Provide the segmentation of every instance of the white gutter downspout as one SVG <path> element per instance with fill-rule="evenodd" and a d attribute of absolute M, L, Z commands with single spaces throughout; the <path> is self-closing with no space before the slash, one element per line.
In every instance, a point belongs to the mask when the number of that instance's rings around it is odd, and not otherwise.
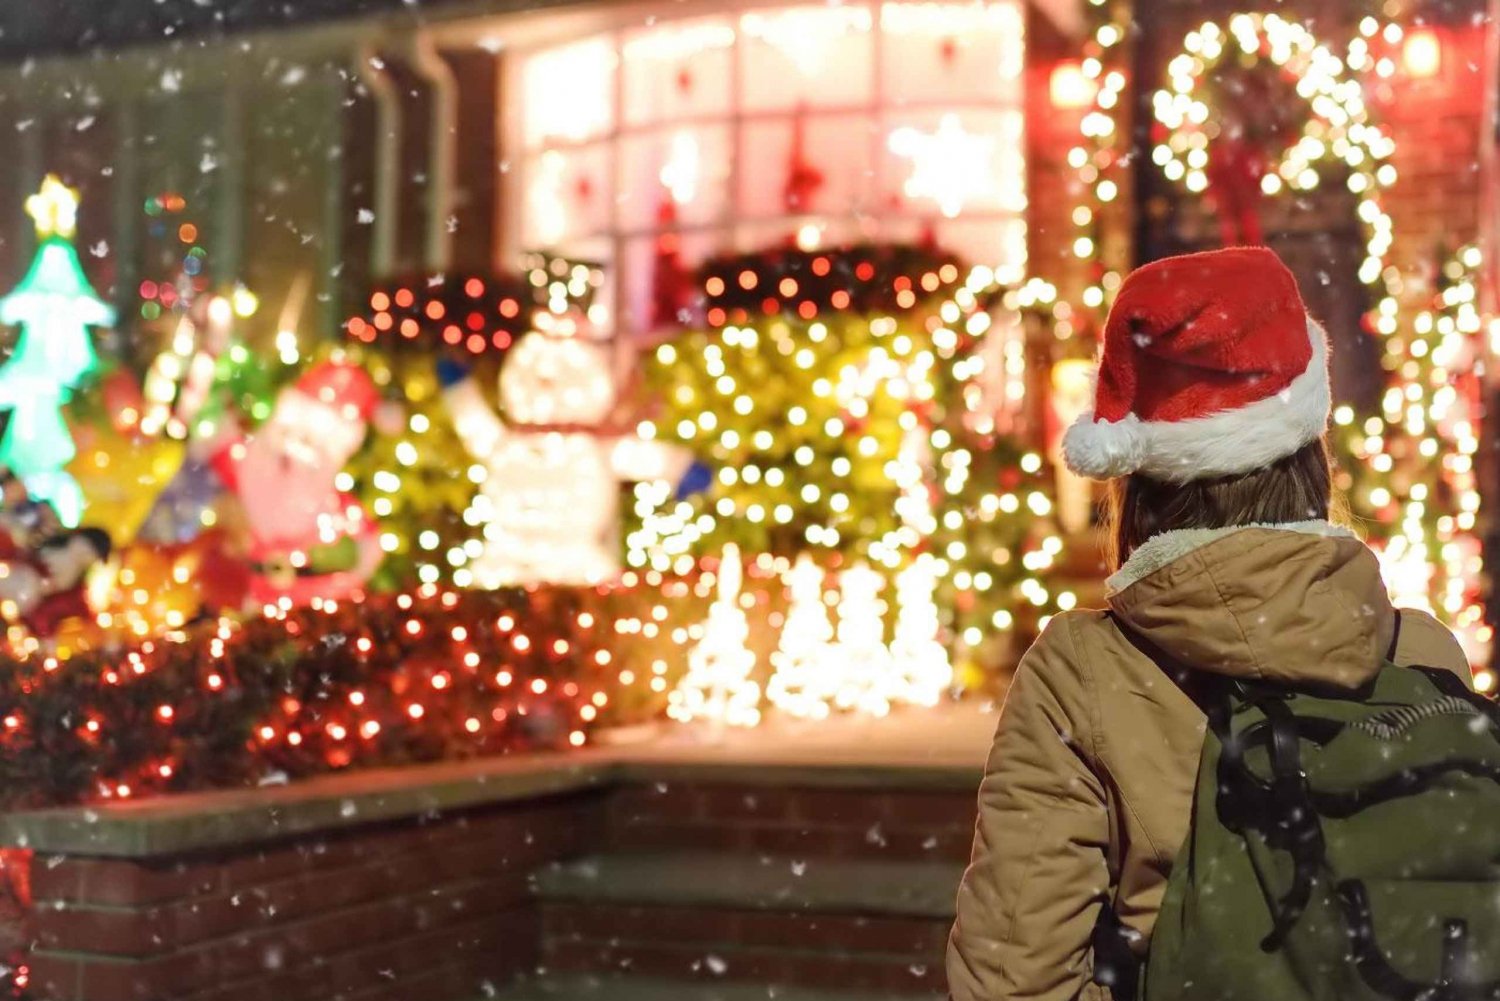
<path fill-rule="evenodd" d="M 433 274 L 445 273 L 451 266 L 453 254 L 453 236 L 449 221 L 453 215 L 456 172 L 458 94 L 456 82 L 450 67 L 439 53 L 429 33 L 423 32 L 415 37 L 410 52 L 410 64 L 430 89 L 431 104 L 427 178 L 427 214 L 424 246 L 426 271 Z"/>
<path fill-rule="evenodd" d="M 384 63 L 373 46 L 365 46 L 357 54 L 357 71 L 360 79 L 374 100 L 376 109 L 375 172 L 372 196 L 373 226 L 371 258 L 371 273 L 378 279 L 388 278 L 394 269 L 398 221 L 397 214 L 400 159 L 400 138 L 401 120 L 399 99 L 394 85 L 384 70 Z"/>

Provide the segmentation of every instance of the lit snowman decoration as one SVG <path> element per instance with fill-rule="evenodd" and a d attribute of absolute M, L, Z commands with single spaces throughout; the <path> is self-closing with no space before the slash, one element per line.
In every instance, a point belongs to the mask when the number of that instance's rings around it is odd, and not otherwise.
<path fill-rule="evenodd" d="M 485 526 L 483 548 L 468 566 L 473 585 L 484 588 L 545 583 L 593 586 L 619 576 L 618 503 L 621 482 L 666 481 L 676 484 L 691 461 L 680 449 L 631 435 L 610 435 L 601 427 L 614 410 L 618 395 L 611 353 L 605 344 L 589 337 L 575 320 L 548 316 L 550 323 L 521 337 L 506 357 L 498 383 L 504 419 L 491 408 L 469 372 L 446 361 L 438 365 L 445 401 L 464 447 L 485 473 L 472 516 Z"/>

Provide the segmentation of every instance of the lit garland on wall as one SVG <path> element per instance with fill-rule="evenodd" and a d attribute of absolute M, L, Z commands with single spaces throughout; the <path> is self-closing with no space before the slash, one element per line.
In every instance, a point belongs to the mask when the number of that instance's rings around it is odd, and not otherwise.
<path fill-rule="evenodd" d="M 1473 663 L 1484 663 L 1493 640 L 1491 627 L 1483 619 L 1482 556 L 1476 529 L 1481 500 L 1475 468 L 1481 421 L 1481 378 L 1474 370 L 1486 351 L 1484 322 L 1477 308 L 1478 273 L 1482 261 L 1479 249 L 1470 245 L 1442 264 L 1438 289 L 1430 307 L 1417 313 L 1409 328 L 1387 338 L 1384 364 L 1392 378 L 1382 398 L 1381 413 L 1360 420 L 1347 405 L 1337 409 L 1334 418 L 1345 448 L 1355 457 L 1344 483 L 1357 510 L 1369 517 L 1387 578 L 1398 602 L 1431 609 L 1456 628 Z M 1484 691 L 1494 687 L 1494 676 L 1486 670 L 1476 678 Z"/>
<path fill-rule="evenodd" d="M 450 350 L 469 356 L 505 351 L 531 327 L 533 315 L 539 308 L 561 313 L 573 308 L 587 309 L 604 278 L 598 267 L 535 253 L 527 256 L 523 275 L 448 274 L 412 277 L 380 284 L 367 297 L 368 311 L 347 320 L 346 331 L 356 342 L 392 348 L 406 347 L 427 352 Z"/>
<path fill-rule="evenodd" d="M 1123 263 L 1105 250 L 1104 215 L 1121 199 L 1125 156 L 1129 141 L 1119 123 L 1126 82 L 1127 53 L 1124 45 L 1131 20 L 1128 3 L 1091 0 L 1089 11 L 1094 24 L 1081 67 L 1084 77 L 1092 83 L 1092 105 L 1080 123 L 1081 141 L 1068 152 L 1068 163 L 1076 172 L 1085 194 L 1073 210 L 1071 219 L 1075 228 L 1072 249 L 1075 258 L 1093 264 L 1081 301 L 1089 310 L 1105 310 L 1124 277 L 1119 270 Z M 1070 337 L 1075 327 L 1071 317 L 1060 317 L 1055 331 L 1060 338 Z"/>
<path fill-rule="evenodd" d="M 1380 195 L 1396 181 L 1396 168 L 1387 161 L 1396 146 L 1370 118 L 1361 83 L 1345 74 L 1346 67 L 1358 71 L 1370 63 L 1368 39 L 1379 28 L 1374 18 L 1365 18 L 1345 60 L 1338 57 L 1300 24 L 1273 14 L 1243 13 L 1229 18 L 1227 31 L 1215 22 L 1206 22 L 1184 38 L 1184 50 L 1168 63 L 1169 86 L 1154 92 L 1153 115 L 1166 134 L 1152 149 L 1152 159 L 1170 181 L 1179 182 L 1192 194 L 1204 193 L 1209 185 L 1207 171 L 1219 125 L 1200 96 L 1203 80 L 1226 58 L 1265 60 L 1295 81 L 1296 92 L 1311 108 L 1300 136 L 1261 177 L 1261 188 L 1266 195 L 1313 190 L 1320 182 L 1318 165 L 1331 160 L 1348 168 L 1348 188 L 1357 198 L 1357 214 L 1365 233 L 1365 257 L 1358 270 L 1360 281 L 1377 288 L 1378 298 L 1372 324 L 1382 336 L 1395 332 L 1399 273 L 1385 262 L 1393 241 L 1392 223 Z"/>
<path fill-rule="evenodd" d="M 808 321 L 830 314 L 847 313 L 872 314 L 906 312 L 937 295 L 952 295 L 964 276 L 956 257 L 906 245 L 864 244 L 836 249 L 755 254 L 715 259 L 706 265 L 703 272 L 707 324 L 713 327 L 742 326 L 764 317 L 798 318 Z"/>

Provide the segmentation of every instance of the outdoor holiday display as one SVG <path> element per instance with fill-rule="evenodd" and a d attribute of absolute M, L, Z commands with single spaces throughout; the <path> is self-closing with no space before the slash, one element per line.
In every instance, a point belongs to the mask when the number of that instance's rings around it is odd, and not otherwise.
<path fill-rule="evenodd" d="M 65 526 L 78 525 L 85 501 L 76 482 L 64 469 L 76 451 L 61 409 L 81 381 L 97 364 L 88 328 L 110 326 L 114 321 L 114 310 L 98 298 L 83 272 L 73 242 L 79 196 L 53 175 L 48 175 L 38 193 L 27 200 L 26 211 L 33 218 L 40 245 L 26 276 L 14 290 L 0 300 L 0 323 L 21 328 L 14 351 L 0 368 L 0 409 L 7 413 L 4 435 L 0 440 L 0 464 L 22 478 L 32 496 L 52 504 Z"/>
<path fill-rule="evenodd" d="M 884 606 L 880 593 L 885 586 L 885 579 L 867 564 L 860 562 L 846 569 L 839 575 L 839 599 L 836 649 L 834 655 L 839 670 L 833 686 L 833 703 L 836 708 L 847 710 L 854 709 L 870 715 L 882 716 L 888 713 L 892 703 L 901 693 L 897 666 L 885 639 Z"/>
<path fill-rule="evenodd" d="M 22 623 L 33 636 L 45 640 L 52 638 L 65 620 L 90 618 L 92 612 L 85 593 L 86 577 L 91 569 L 109 556 L 112 544 L 107 533 L 96 527 L 60 531 L 42 540 L 30 552 L 19 552 L 0 560 L 0 612 L 7 621 Z"/>
<path fill-rule="evenodd" d="M 702 626 L 702 635 L 689 653 L 687 670 L 671 695 L 667 711 L 672 718 L 684 722 L 702 720 L 713 726 L 753 726 L 760 721 L 761 686 L 754 678 L 756 655 L 747 645 L 750 631 L 744 609 L 740 606 L 743 566 L 739 549 L 732 544 L 725 546 L 717 571 L 717 595 Z"/>
<path fill-rule="evenodd" d="M 471 563 L 484 552 L 482 511 L 474 505 L 487 469 L 467 457 L 446 404 L 438 369 L 467 369 L 477 385 L 494 386 L 502 359 L 529 329 L 536 310 L 585 308 L 602 279 L 597 267 L 531 254 L 520 273 L 497 275 L 458 272 L 390 280 L 371 290 L 366 300 L 370 311 L 345 323 L 352 355 L 366 368 L 381 391 L 386 420 L 376 419 L 363 449 L 347 464 L 350 491 L 379 519 L 384 560 L 371 580 L 372 586 L 387 590 L 423 583 L 451 583 L 464 588 L 476 583 Z"/>
<path fill-rule="evenodd" d="M 248 596 L 258 605 L 288 600 L 299 606 L 318 598 L 340 599 L 360 590 L 381 559 L 377 524 L 341 486 L 343 468 L 362 443 L 380 397 L 366 372 L 348 360 L 328 360 L 312 366 L 278 396 L 271 416 L 250 435 L 232 431 L 215 440 L 212 466 L 242 507 L 249 539 L 248 555 L 253 567 Z"/>
<path fill-rule="evenodd" d="M 619 575 L 618 502 L 620 482 L 647 482 L 673 489 L 688 465 L 685 452 L 608 426 L 617 401 L 616 376 L 610 350 L 572 317 L 547 316 L 547 328 L 527 333 L 509 353 L 498 380 L 504 419 L 491 407 L 469 371 L 450 364 L 440 370 L 445 399 L 459 438 L 484 475 L 473 512 L 473 522 L 484 526 L 484 548 L 469 566 L 476 584 L 483 587 L 539 583 L 599 584 Z"/>
<path fill-rule="evenodd" d="M 1358 70 L 1369 61 L 1367 40 L 1379 26 L 1369 17 L 1342 60 L 1301 24 L 1275 14 L 1243 13 L 1229 18 L 1226 28 L 1210 20 L 1185 37 L 1184 51 L 1167 66 L 1171 84 L 1153 95 L 1153 108 L 1158 127 L 1152 158 L 1170 180 L 1181 182 L 1191 193 L 1209 193 L 1217 207 L 1227 246 L 1260 242 L 1259 196 L 1312 190 L 1322 182 L 1321 166 L 1330 159 L 1347 170 L 1347 186 L 1358 198 L 1357 215 L 1366 233 L 1366 255 L 1359 269 L 1360 280 L 1376 288 L 1378 301 L 1376 322 L 1382 334 L 1390 334 L 1396 302 L 1385 259 L 1393 239 L 1391 220 L 1383 205 L 1381 192 L 1396 182 L 1396 169 L 1388 161 L 1395 144 L 1369 116 L 1361 83 L 1345 74 L 1345 66 Z M 1219 72 L 1221 99 L 1212 115 L 1199 86 L 1206 75 L 1237 58 L 1238 76 Z M 1300 97 L 1308 109 L 1298 128 L 1289 119 L 1288 104 Z M 1212 116 L 1218 127 L 1211 134 L 1205 124 Z"/>
<path fill-rule="evenodd" d="M 834 632 L 825 598 L 823 569 L 807 554 L 802 554 L 785 578 L 789 602 L 777 648 L 770 659 L 773 672 L 766 686 L 766 698 L 776 709 L 798 717 L 817 719 L 828 717 L 838 669 L 837 650 L 833 643 Z"/>
<path fill-rule="evenodd" d="M 708 315 L 726 320 L 722 328 L 689 333 L 658 348 L 646 380 L 650 398 L 661 402 L 645 430 L 689 449 L 715 473 L 707 492 L 687 499 L 647 483 L 636 489 L 636 526 L 626 538 L 630 566 L 684 573 L 697 557 L 727 543 L 790 560 L 807 551 L 821 562 L 863 558 L 891 574 L 928 546 L 940 557 L 938 600 L 949 635 L 977 660 L 998 664 L 1005 652 L 992 644 L 1021 624 L 1021 608 L 1033 622 L 1049 607 L 1071 607 L 1074 595 L 1034 579 L 1062 550 L 1048 523 L 1052 508 L 1042 459 L 1010 425 L 1027 389 L 1012 369 L 1026 360 L 1008 344 L 1024 348 L 1022 325 L 1052 299 L 1045 282 L 1003 290 L 984 267 L 963 271 L 945 255 L 916 248 L 863 246 L 829 251 L 782 249 L 705 266 Z M 767 292 L 759 304 L 745 297 L 747 289 Z"/>

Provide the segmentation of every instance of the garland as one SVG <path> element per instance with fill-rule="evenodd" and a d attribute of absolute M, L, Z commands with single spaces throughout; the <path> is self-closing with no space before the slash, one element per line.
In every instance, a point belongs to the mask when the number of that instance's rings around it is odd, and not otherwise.
<path fill-rule="evenodd" d="M 237 624 L 224 620 L 203 622 L 171 639 L 149 641 L 129 652 L 81 652 L 70 659 L 6 658 L 0 673 L 0 797 L 5 810 L 282 782 L 330 771 L 579 746 L 608 700 L 601 668 L 610 662 L 614 620 L 599 610 L 597 591 L 454 593 L 430 589 L 423 595 L 376 596 L 359 603 L 301 609 Z"/>
<path fill-rule="evenodd" d="M 950 296 L 963 285 L 967 273 L 956 257 L 922 246 L 902 244 L 860 244 L 847 247 L 808 252 L 791 247 L 751 254 L 716 258 L 702 267 L 701 276 L 706 297 L 706 317 L 709 327 L 738 326 L 769 316 L 810 321 L 829 314 L 906 314 L 939 295 Z"/>
<path fill-rule="evenodd" d="M 359 344 L 422 352 L 457 351 L 472 356 L 504 351 L 533 325 L 533 315 L 542 308 L 559 314 L 573 308 L 587 310 L 604 278 L 598 266 L 547 255 L 533 254 L 526 257 L 524 273 L 495 275 L 468 273 L 405 276 L 374 285 L 365 300 L 369 310 L 346 320 L 345 332 Z"/>

